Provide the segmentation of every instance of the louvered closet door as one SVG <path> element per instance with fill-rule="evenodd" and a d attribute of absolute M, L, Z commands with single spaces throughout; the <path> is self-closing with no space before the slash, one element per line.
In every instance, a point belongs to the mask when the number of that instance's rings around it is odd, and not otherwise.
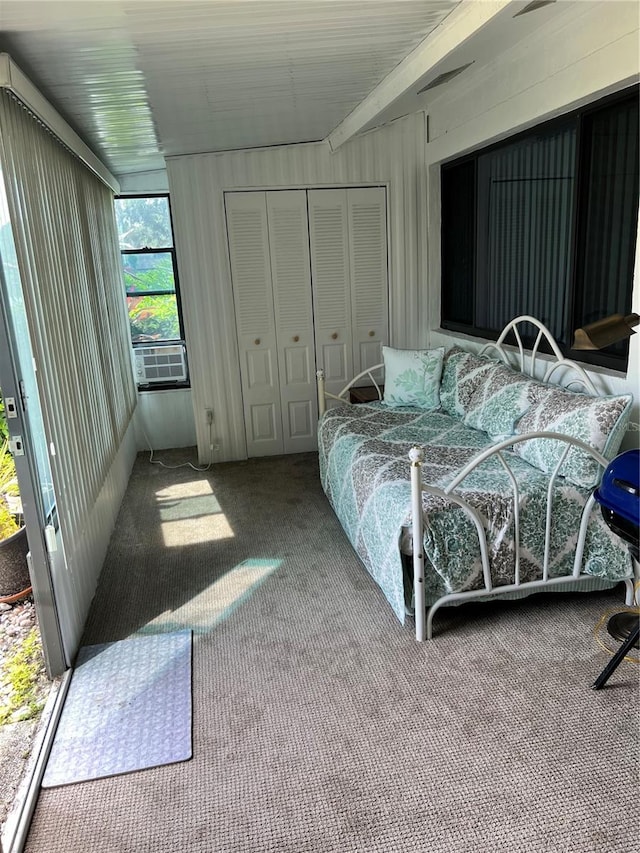
<path fill-rule="evenodd" d="M 226 193 L 225 200 L 230 259 L 240 360 L 247 448 L 249 457 L 283 453 L 283 442 L 274 309 L 273 302 L 266 199 L 264 191 L 241 193 Z"/>
<path fill-rule="evenodd" d="M 353 351 L 351 329 L 351 303 L 347 190 L 308 190 L 309 230 L 315 334 L 316 358 L 317 367 L 324 370 L 327 390 L 332 393 L 338 393 L 353 374 Z"/>
<path fill-rule="evenodd" d="M 316 432 L 317 422 L 317 395 L 315 375 L 314 336 L 311 290 L 306 191 L 275 191 L 267 193 L 268 222 L 278 358 L 284 453 L 314 450 L 317 446 Z"/>
<path fill-rule="evenodd" d="M 386 193 L 383 187 L 347 189 L 352 323 L 353 349 L 353 369 L 354 375 L 382 361 L 382 346 L 388 344 L 388 275 L 386 209 Z"/>

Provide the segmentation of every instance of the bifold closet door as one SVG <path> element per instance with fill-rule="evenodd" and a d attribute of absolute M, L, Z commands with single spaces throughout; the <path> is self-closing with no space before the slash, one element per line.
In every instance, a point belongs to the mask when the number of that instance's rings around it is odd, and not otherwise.
<path fill-rule="evenodd" d="M 349 232 L 349 258 L 350 268 L 353 357 L 354 375 L 382 361 L 382 346 L 389 343 L 389 308 L 386 203 L 386 191 L 381 187 L 347 189 L 347 201 Z M 378 374 L 377 380 L 383 378 Z"/>
<path fill-rule="evenodd" d="M 240 192 L 225 194 L 226 217 L 240 363 L 248 457 L 280 454 L 284 450 L 280 397 L 276 333 L 272 287 L 266 197 L 264 192 Z"/>
<path fill-rule="evenodd" d="M 275 316 L 283 443 L 285 453 L 302 452 L 317 449 L 317 390 L 315 372 L 314 337 L 310 271 L 306 191 L 292 191 L 271 191 L 266 193 L 274 310 Z"/>
<path fill-rule="evenodd" d="M 247 450 L 249 457 L 307 451 L 316 449 L 317 404 L 306 190 L 234 193 L 226 194 L 226 214 L 241 371 Z"/>
<path fill-rule="evenodd" d="M 386 195 L 383 187 L 308 191 L 309 228 L 317 367 L 324 370 L 327 390 L 337 394 L 356 373 L 381 362 L 381 347 L 388 342 L 388 273 L 386 227 Z"/>
<path fill-rule="evenodd" d="M 381 346 L 388 342 L 388 312 L 386 202 L 385 188 L 366 188 L 232 192 L 224 194 L 240 362 L 247 449 L 249 457 L 316 449 L 317 400 L 315 377 L 316 366 L 324 368 L 327 390 L 336 394 L 353 375 L 381 361 Z"/>
<path fill-rule="evenodd" d="M 337 394 L 353 375 L 353 352 L 351 334 L 351 294 L 350 289 L 347 191 L 340 189 L 330 190 L 308 190 L 309 234 L 314 314 L 316 360 L 317 368 L 324 371 L 327 392 Z"/>

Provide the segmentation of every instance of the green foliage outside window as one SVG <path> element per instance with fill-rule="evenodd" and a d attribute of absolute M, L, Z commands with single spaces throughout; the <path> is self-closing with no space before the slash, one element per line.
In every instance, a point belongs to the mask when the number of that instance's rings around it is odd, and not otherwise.
<path fill-rule="evenodd" d="M 10 509 L 7 496 L 19 497 L 19 490 L 14 459 L 9 449 L 9 430 L 6 417 L 3 397 L 0 392 L 0 542 L 18 531 L 20 525 Z"/>
<path fill-rule="evenodd" d="M 42 649 L 37 627 L 34 627 L 20 644 L 0 663 L 0 684 L 2 696 L 0 707 L 0 726 L 7 724 L 31 719 L 38 715 L 44 706 L 48 687 Z"/>
<path fill-rule="evenodd" d="M 4 400 L 0 392 L 0 441 L 8 440 L 9 436 L 8 424 L 7 423 L 5 411 Z"/>
<path fill-rule="evenodd" d="M 128 303 L 131 334 L 134 343 L 157 340 L 180 340 L 180 333 L 175 295 L 163 295 L 155 296 L 128 297 Z"/>
<path fill-rule="evenodd" d="M 115 205 L 129 315 L 132 343 L 181 340 L 181 334 L 178 310 L 172 248 L 173 244 L 168 198 L 164 197 L 124 198 L 117 199 Z"/>
<path fill-rule="evenodd" d="M 122 256 L 123 261 L 125 284 L 127 294 L 137 294 L 150 291 L 162 291 L 168 293 L 175 293 L 175 284 L 172 260 L 170 254 L 164 253 L 126 254 Z"/>
<path fill-rule="evenodd" d="M 171 255 L 167 253 L 128 253 L 123 255 L 124 276 L 127 295 L 132 341 L 136 343 L 154 340 L 179 340 L 180 336 L 173 266 Z"/>
<path fill-rule="evenodd" d="M 173 246 L 172 231 L 167 197 L 127 198 L 117 199 L 115 206 L 120 246 L 121 250 L 145 248 L 165 248 Z"/>

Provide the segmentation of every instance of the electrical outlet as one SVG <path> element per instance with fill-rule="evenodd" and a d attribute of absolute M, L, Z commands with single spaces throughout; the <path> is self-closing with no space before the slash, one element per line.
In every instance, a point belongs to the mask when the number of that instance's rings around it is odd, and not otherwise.
<path fill-rule="evenodd" d="M 205 409 L 206 419 L 207 424 L 210 425 L 213 423 L 213 410 L 211 409 Z"/>

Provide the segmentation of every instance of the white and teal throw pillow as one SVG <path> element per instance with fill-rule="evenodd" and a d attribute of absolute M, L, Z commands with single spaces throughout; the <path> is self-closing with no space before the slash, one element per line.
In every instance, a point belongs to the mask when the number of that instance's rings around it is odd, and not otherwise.
<path fill-rule="evenodd" d="M 602 454 L 606 459 L 611 460 L 617 453 L 625 431 L 633 399 L 631 395 L 603 397 L 593 397 L 531 380 L 529 384 L 528 393 L 531 405 L 516 425 L 516 434 L 523 435 L 529 432 L 546 431 L 557 432 L 583 441 Z M 544 472 L 552 473 L 566 447 L 564 442 L 544 439 L 532 439 L 515 445 L 513 449 L 516 454 Z M 575 484 L 587 488 L 597 485 L 602 473 L 601 466 L 586 452 L 572 446 L 559 473 Z"/>
<path fill-rule="evenodd" d="M 390 406 L 414 406 L 429 410 L 437 409 L 441 403 L 439 393 L 444 351 L 444 347 L 431 350 L 403 350 L 383 346 L 382 350 L 385 370 L 384 403 Z"/>
<path fill-rule="evenodd" d="M 465 425 L 481 430 L 496 440 L 514 435 L 516 423 L 529 408 L 531 404 L 527 391 L 531 380 L 502 363 L 497 363 L 483 373 L 469 400 L 467 410 L 463 418 Z"/>
<path fill-rule="evenodd" d="M 440 391 L 441 408 L 449 414 L 462 419 L 468 412 L 474 393 L 488 372 L 498 363 L 494 360 L 465 351 L 455 346 L 444 355 L 442 378 Z"/>

